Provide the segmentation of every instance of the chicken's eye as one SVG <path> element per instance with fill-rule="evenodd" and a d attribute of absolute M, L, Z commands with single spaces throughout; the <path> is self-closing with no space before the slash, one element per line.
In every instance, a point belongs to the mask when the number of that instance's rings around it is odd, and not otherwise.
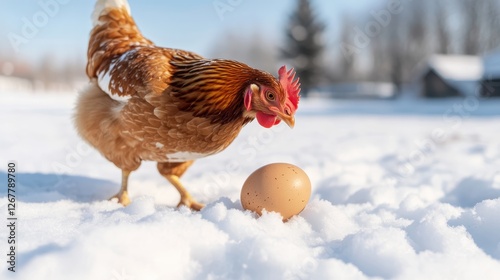
<path fill-rule="evenodd" d="M 275 101 L 276 98 L 274 93 L 269 91 L 267 91 L 266 94 L 266 99 L 269 101 Z"/>

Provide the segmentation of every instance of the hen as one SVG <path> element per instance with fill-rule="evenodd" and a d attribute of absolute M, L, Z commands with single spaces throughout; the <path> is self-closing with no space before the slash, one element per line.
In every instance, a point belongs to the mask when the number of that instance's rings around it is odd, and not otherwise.
<path fill-rule="evenodd" d="M 87 70 L 90 84 L 78 97 L 75 115 L 75 125 L 80 135 L 106 158 L 122 170 L 121 190 L 113 197 L 125 206 L 130 203 L 127 188 L 128 178 L 131 172 L 137 170 L 143 160 L 156 161 L 158 170 L 179 192 L 181 197 L 179 205 L 185 205 L 198 211 L 203 205 L 195 201 L 181 183 L 179 179 L 195 159 L 215 154 L 225 149 L 236 137 L 244 125 L 256 118 L 263 127 L 269 128 L 283 121 L 293 128 L 294 116 L 299 100 L 300 85 L 293 70 L 287 71 L 284 66 L 279 69 L 279 78 L 236 61 L 217 59 L 206 59 L 194 53 L 175 49 L 157 47 L 141 34 L 130 14 L 130 9 L 126 0 L 98 0 L 93 15 L 93 29 L 90 35 Z"/>

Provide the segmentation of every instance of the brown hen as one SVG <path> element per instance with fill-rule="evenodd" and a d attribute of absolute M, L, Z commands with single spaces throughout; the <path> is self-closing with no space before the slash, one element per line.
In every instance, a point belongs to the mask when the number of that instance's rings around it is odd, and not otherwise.
<path fill-rule="evenodd" d="M 139 168 L 142 160 L 158 161 L 158 170 L 179 191 L 181 198 L 179 205 L 185 205 L 197 211 L 204 206 L 195 201 L 181 183 L 179 179 L 193 161 L 222 151 L 235 139 L 244 125 L 256 118 L 261 125 L 268 128 L 283 121 L 292 127 L 299 99 L 299 84 L 292 71 L 286 71 L 285 66 L 279 69 L 279 80 L 269 74 L 236 61 L 218 59 L 210 60 L 191 52 L 158 47 L 142 36 L 131 16 L 127 0 L 98 0 L 94 12 L 94 27 L 91 32 L 88 53 L 87 73 L 91 83 L 80 95 L 76 106 L 75 123 L 79 134 L 109 160 L 122 170 L 121 190 L 114 196 L 122 205 L 130 204 L 127 188 L 129 173 Z"/>

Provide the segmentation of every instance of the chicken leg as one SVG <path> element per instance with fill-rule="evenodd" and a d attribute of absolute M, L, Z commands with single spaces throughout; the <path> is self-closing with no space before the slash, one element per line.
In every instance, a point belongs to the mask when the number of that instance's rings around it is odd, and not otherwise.
<path fill-rule="evenodd" d="M 119 201 L 117 202 L 123 205 L 123 206 L 127 206 L 131 202 L 128 195 L 128 189 L 127 191 L 128 185 L 128 178 L 131 172 L 129 171 L 122 170 L 122 179 L 120 191 L 115 195 L 108 200 L 112 200 L 116 198 Z"/>
<path fill-rule="evenodd" d="M 194 210 L 198 211 L 202 209 L 204 205 L 194 200 L 189 192 L 185 189 L 180 181 L 180 178 L 184 173 L 193 163 L 193 161 L 187 161 L 185 162 L 176 163 L 164 162 L 159 162 L 157 166 L 160 173 L 163 176 L 175 187 L 180 194 L 181 198 L 179 203 L 177 207 L 184 205 Z"/>

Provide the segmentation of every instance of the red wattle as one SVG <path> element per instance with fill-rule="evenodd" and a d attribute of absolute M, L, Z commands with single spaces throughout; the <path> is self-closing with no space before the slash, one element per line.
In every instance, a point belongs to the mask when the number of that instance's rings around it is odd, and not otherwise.
<path fill-rule="evenodd" d="M 276 122 L 277 117 L 275 115 L 271 115 L 260 112 L 257 112 L 256 117 L 260 125 L 266 128 L 269 128 L 273 126 Z"/>

